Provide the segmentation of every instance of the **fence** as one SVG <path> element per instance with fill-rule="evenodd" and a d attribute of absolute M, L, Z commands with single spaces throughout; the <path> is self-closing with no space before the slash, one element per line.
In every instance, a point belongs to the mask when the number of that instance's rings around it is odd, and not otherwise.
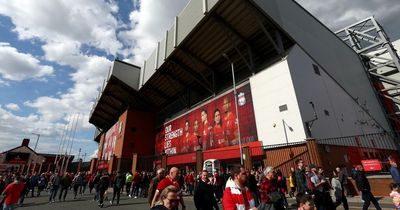
<path fill-rule="evenodd" d="M 382 132 L 384 133 L 377 133 L 361 135 L 321 139 L 302 141 L 292 143 L 264 146 L 266 156 L 265 158 L 264 165 L 269 165 L 281 170 L 284 175 L 290 175 L 290 167 L 296 168 L 295 161 L 297 159 L 302 159 L 305 161 L 306 165 L 312 163 L 324 166 L 326 173 L 334 170 L 336 166 L 341 165 L 347 167 L 349 171 L 355 164 L 361 164 L 361 160 L 374 159 L 378 159 L 382 164 L 382 171 L 378 173 L 384 173 L 388 171 L 390 167 L 387 157 L 389 156 L 393 156 L 397 157 L 396 143 L 392 133 Z"/>
<path fill-rule="evenodd" d="M 269 166 L 273 166 L 277 169 L 280 169 L 283 174 L 289 176 L 290 172 L 290 168 L 292 167 L 296 168 L 294 161 L 297 159 L 302 159 L 306 162 L 310 162 L 310 158 L 305 140 L 300 142 L 297 142 L 285 144 L 273 145 L 264 146 L 266 157 L 265 162 L 264 160 L 264 165 Z"/>

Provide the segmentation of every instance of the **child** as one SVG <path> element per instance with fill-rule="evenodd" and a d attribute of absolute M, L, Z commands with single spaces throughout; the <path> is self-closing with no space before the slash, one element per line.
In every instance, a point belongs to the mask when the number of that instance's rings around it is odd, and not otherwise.
<path fill-rule="evenodd" d="M 390 185 L 390 189 L 393 191 L 390 193 L 390 197 L 393 198 L 393 202 L 395 206 L 396 210 L 399 210 L 400 208 L 400 193 L 398 191 L 398 185 L 394 183 L 391 183 Z"/>

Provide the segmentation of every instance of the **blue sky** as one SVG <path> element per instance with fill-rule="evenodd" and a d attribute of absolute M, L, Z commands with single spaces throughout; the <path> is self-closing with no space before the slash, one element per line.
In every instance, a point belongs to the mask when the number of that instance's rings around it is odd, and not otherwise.
<path fill-rule="evenodd" d="M 173 19 L 185 6 L 189 0 L 103 0 L 37 0 L 33 1 L 13 0 L 4 0 L 0 5 L 0 152 L 20 145 L 23 138 L 31 138 L 31 147 L 35 143 L 36 137 L 32 132 L 41 134 L 38 152 L 49 153 L 57 152 L 63 130 L 73 114 L 81 113 L 72 153 L 76 155 L 80 147 L 89 156 L 95 155 L 98 145 L 93 140 L 94 127 L 88 123 L 89 113 L 111 63 L 116 57 L 140 66 L 155 47 L 157 41 L 161 40 L 165 31 L 172 25 Z M 397 20 L 400 8 L 397 0 L 370 1 L 356 0 L 350 2 L 343 0 L 329 0 L 322 2 L 315 0 L 299 0 L 297 1 L 334 31 L 352 23 L 373 15 L 381 22 L 393 40 L 400 37 Z"/>

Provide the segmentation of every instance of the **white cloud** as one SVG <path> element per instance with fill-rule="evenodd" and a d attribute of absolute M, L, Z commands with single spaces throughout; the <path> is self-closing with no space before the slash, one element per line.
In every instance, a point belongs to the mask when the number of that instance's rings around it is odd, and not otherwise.
<path fill-rule="evenodd" d="M 323 23 L 327 25 L 332 31 L 336 31 L 340 29 L 364 19 L 373 15 L 379 21 L 390 37 L 394 40 L 400 38 L 400 28 L 398 24 L 398 16 L 400 13 L 400 5 L 398 0 L 386 0 L 382 1 L 370 0 L 354 0 L 350 1 L 344 0 L 327 0 L 323 1 L 315 0 L 295 0 Z"/>
<path fill-rule="evenodd" d="M 9 43 L 0 42 L 0 73 L 4 79 L 20 81 L 30 78 L 40 78 L 46 76 L 53 75 L 53 67 L 46 65 L 41 65 L 39 60 L 34 57 L 33 55 L 19 52 L 16 48 L 12 47 Z"/>
<path fill-rule="evenodd" d="M 90 158 L 97 158 L 98 153 L 98 149 L 94 150 L 92 154 L 91 153 Z"/>
<path fill-rule="evenodd" d="M 7 81 L 0 79 L 0 87 L 3 86 L 10 86 L 10 83 Z"/>
<path fill-rule="evenodd" d="M 0 5 L 0 13 L 10 17 L 15 26 L 14 30 L 18 35 L 20 39 L 39 39 L 46 42 L 50 40 L 69 41 L 77 41 L 80 43 L 85 43 L 89 45 L 105 51 L 110 54 L 114 54 L 123 46 L 116 38 L 115 30 L 118 26 L 118 22 L 112 14 L 119 10 L 115 2 L 108 2 L 93 0 L 87 0 L 83 1 L 77 0 L 61 0 L 57 1 L 39 0 L 34 1 L 14 0 L 3 1 Z"/>
<path fill-rule="evenodd" d="M 13 111 L 20 111 L 20 107 L 16 104 L 14 103 L 10 103 L 4 106 L 6 107 L 6 108 Z"/>
<path fill-rule="evenodd" d="M 131 12 L 130 17 L 131 24 L 130 25 L 130 30 L 123 31 L 118 34 L 128 48 L 123 53 L 128 57 L 134 57 L 129 60 L 138 65 L 142 65 L 144 60 L 147 59 L 151 52 L 155 49 L 157 42 L 161 40 L 165 34 L 165 31 L 169 29 L 173 24 L 173 20 L 184 7 L 187 4 L 188 0 L 165 0 L 161 1 L 157 0 L 144 0 L 146 1 L 141 1 L 140 10 Z"/>
<path fill-rule="evenodd" d="M 0 14 L 10 17 L 11 21 L 16 26 L 13 30 L 21 40 L 29 40 L 33 45 L 37 45 L 42 48 L 44 54 L 40 59 L 71 67 L 73 69 L 65 80 L 70 79 L 74 84 L 68 89 L 60 91 L 54 96 L 43 96 L 23 102 L 25 105 L 38 111 L 34 114 L 24 117 L 16 115 L 0 107 L 0 121 L 5 123 L 0 123 L 0 145 L 5 148 L 17 146 L 23 138 L 29 137 L 31 132 L 41 133 L 39 151 L 48 153 L 57 151 L 61 134 L 70 113 L 81 113 L 77 129 L 76 143 L 72 150 L 73 154 L 77 153 L 77 148 L 84 145 L 83 152 L 90 154 L 97 143 L 92 140 L 80 137 L 79 133 L 93 133 L 93 126 L 88 123 L 89 114 L 94 100 L 109 68 L 111 63 L 107 58 L 94 55 L 95 51 L 87 52 L 81 52 L 82 47 L 94 48 L 101 52 L 114 55 L 124 46 L 117 40 L 116 31 L 121 25 L 112 14 L 118 12 L 118 5 L 113 1 L 104 2 L 95 0 L 81 1 L 64 0 L 60 1 L 48 1 L 40 0 L 33 2 L 27 1 L 11 0 L 0 3 Z M 6 58 L 16 60 L 14 66 L 31 64 L 36 64 L 36 69 L 46 70 L 44 66 L 40 66 L 38 59 L 31 55 L 21 53 L 7 44 L 2 44 L 1 48 L 13 55 Z M 8 79 L 19 80 L 31 77 L 38 77 L 47 74 L 31 73 L 23 72 L 19 74 L 14 70 L 10 70 L 6 76 L 0 71 L 4 78 Z M 9 85 L 8 81 L 0 80 L 0 85 Z M 0 69 L 4 67 L 4 62 L 0 62 Z M 7 57 L 0 55 L 0 60 Z M 17 129 L 19 135 L 14 135 Z"/>

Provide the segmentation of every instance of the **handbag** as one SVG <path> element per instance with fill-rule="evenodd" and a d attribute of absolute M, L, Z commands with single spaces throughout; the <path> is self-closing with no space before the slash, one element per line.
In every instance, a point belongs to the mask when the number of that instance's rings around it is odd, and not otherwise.
<path fill-rule="evenodd" d="M 262 203 L 256 208 L 259 210 L 275 210 L 274 204 L 270 203 Z"/>
<path fill-rule="evenodd" d="M 275 203 L 282 199 L 282 196 L 280 192 L 276 191 L 268 194 L 269 200 L 273 203 Z"/>

